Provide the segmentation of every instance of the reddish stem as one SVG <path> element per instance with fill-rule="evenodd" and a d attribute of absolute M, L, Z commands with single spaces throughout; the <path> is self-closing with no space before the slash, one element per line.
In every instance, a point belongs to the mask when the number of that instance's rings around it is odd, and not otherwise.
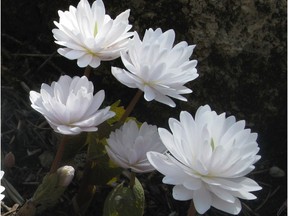
<path fill-rule="evenodd" d="M 196 210 L 192 199 L 191 201 L 190 206 L 187 213 L 187 216 L 196 216 Z"/>
<path fill-rule="evenodd" d="M 126 109 L 123 115 L 119 121 L 120 123 L 124 123 L 127 117 L 130 115 L 136 104 L 139 100 L 143 92 L 140 90 L 138 90 L 133 98 Z"/>
<path fill-rule="evenodd" d="M 90 74 L 92 70 L 93 69 L 89 66 L 87 66 L 84 71 L 84 77 L 85 75 L 88 79 L 90 75 Z"/>
<path fill-rule="evenodd" d="M 50 172 L 51 173 L 52 173 L 56 172 L 62 159 L 66 143 L 67 143 L 68 137 L 69 136 L 64 135 L 57 150 L 57 152 L 51 167 Z"/>

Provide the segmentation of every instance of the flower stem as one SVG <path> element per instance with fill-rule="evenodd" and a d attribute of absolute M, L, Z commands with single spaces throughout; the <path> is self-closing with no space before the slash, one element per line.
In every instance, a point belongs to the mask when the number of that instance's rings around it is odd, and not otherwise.
<path fill-rule="evenodd" d="M 138 90 L 133 98 L 126 109 L 123 115 L 120 119 L 119 121 L 120 123 L 124 123 L 127 117 L 130 115 L 136 104 L 139 100 L 143 92 L 140 90 Z"/>
<path fill-rule="evenodd" d="M 190 206 L 187 213 L 187 216 L 196 216 L 196 210 L 192 199 L 191 201 Z"/>
<path fill-rule="evenodd" d="M 87 66 L 84 71 L 84 77 L 85 75 L 88 79 L 92 70 L 90 69 L 93 69 L 89 66 Z"/>
<path fill-rule="evenodd" d="M 50 172 L 51 173 L 57 172 L 55 171 L 57 170 L 62 159 L 62 158 L 64 152 L 65 146 L 68 140 L 68 136 L 64 135 L 61 140 L 60 144 L 57 150 L 57 152 L 51 167 Z"/>
<path fill-rule="evenodd" d="M 135 184 L 135 179 L 136 175 L 134 171 L 133 173 L 131 170 L 130 175 L 130 184 L 129 185 L 132 190 Z"/>
<path fill-rule="evenodd" d="M 87 161 L 85 165 L 84 171 L 80 186 L 78 190 L 78 194 L 75 197 L 74 201 L 75 201 L 74 205 L 74 209 L 77 215 L 81 215 L 79 214 L 80 212 L 82 216 L 83 214 L 84 216 L 96 192 L 96 185 L 91 184 L 90 178 L 91 180 L 91 175 L 93 175 L 92 168 L 94 162 L 95 164 L 95 161 Z"/>

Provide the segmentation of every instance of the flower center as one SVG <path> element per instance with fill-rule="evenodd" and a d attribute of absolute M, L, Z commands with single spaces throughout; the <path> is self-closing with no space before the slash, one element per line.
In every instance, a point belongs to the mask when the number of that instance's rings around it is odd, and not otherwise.
<path fill-rule="evenodd" d="M 215 148 L 215 144 L 213 138 L 211 138 L 211 142 L 210 143 L 212 150 L 213 152 Z"/>
<path fill-rule="evenodd" d="M 95 22 L 93 34 L 93 35 L 95 38 L 98 32 L 98 26 L 97 22 Z"/>
<path fill-rule="evenodd" d="M 97 57 L 97 53 L 96 53 L 85 47 L 84 48 L 86 52 L 94 57 Z"/>

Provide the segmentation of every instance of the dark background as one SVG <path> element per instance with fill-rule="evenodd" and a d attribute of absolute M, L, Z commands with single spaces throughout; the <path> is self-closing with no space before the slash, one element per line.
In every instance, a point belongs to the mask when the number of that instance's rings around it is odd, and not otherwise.
<path fill-rule="evenodd" d="M 195 1 L 189 0 L 160 0 L 156 1 L 140 0 L 104 0 L 106 12 L 113 18 L 126 9 L 131 8 L 130 22 L 142 37 L 146 28 L 175 29 L 177 43 L 183 40 L 196 45 L 192 58 L 198 60 L 198 67 L 199 78 L 186 85 L 194 91 L 188 97 L 187 103 L 177 101 L 177 107 L 173 109 L 156 102 L 147 103 L 143 98 L 137 105 L 133 114 L 140 120 L 166 128 L 169 116 L 178 118 L 181 110 L 186 110 L 194 114 L 199 106 L 208 104 L 219 113 L 225 112 L 229 115 L 235 115 L 237 120 L 245 119 L 248 127 L 259 134 L 258 141 L 262 158 L 256 165 L 256 169 L 252 176 L 263 187 L 262 191 L 256 192 L 257 200 L 244 203 L 242 215 L 275 215 L 287 198 L 287 176 L 276 178 L 269 175 L 269 169 L 275 165 L 286 173 L 287 169 L 287 37 L 287 6 L 284 0 L 275 1 L 263 0 L 248 1 L 210 0 Z M 68 60 L 55 53 L 59 46 L 55 44 L 51 30 L 55 27 L 52 21 L 59 21 L 57 10 L 67 10 L 70 4 L 76 6 L 79 1 L 17 0 L 2 0 L 1 22 L 2 26 L 1 39 L 1 118 L 2 134 L 1 138 L 2 156 L 11 151 L 15 154 L 17 164 L 4 175 L 26 199 L 30 198 L 36 186 L 24 184 L 29 176 L 34 181 L 39 180 L 47 170 L 40 161 L 38 156 L 45 152 L 53 152 L 55 148 L 55 134 L 48 129 L 40 129 L 34 126 L 41 117 L 30 108 L 29 89 L 38 90 L 43 82 L 49 83 L 58 79 L 61 74 L 82 75 L 83 70 L 78 68 L 75 61 Z M 146 215 L 168 215 L 174 212 L 184 216 L 188 206 L 187 202 L 174 201 L 169 194 L 171 187 L 160 184 L 162 176 L 153 174 L 151 180 L 154 186 L 149 186 L 149 182 L 143 183 L 147 193 Z M 110 62 L 103 62 L 92 77 L 96 90 L 105 89 L 106 95 L 106 103 L 109 104 L 121 98 L 123 106 L 127 105 L 135 92 L 135 89 L 129 89 L 117 82 L 110 72 L 111 65 L 121 66 L 121 60 Z M 211 210 L 206 215 L 223 215 L 215 210 Z M 27 151 L 38 150 L 37 154 L 28 157 Z M 63 211 L 63 205 L 57 207 L 53 214 Z M 92 207 L 91 214 L 97 215 Z M 287 214 L 282 212 L 282 216 Z M 165 194 L 166 198 L 161 197 Z"/>

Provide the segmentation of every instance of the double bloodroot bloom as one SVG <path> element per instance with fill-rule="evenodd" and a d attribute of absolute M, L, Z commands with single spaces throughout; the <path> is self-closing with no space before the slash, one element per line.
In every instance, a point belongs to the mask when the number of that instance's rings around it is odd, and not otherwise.
<path fill-rule="evenodd" d="M 198 76 L 196 68 L 197 62 L 196 60 L 189 60 L 189 58 L 192 54 L 195 45 L 189 45 L 184 40 L 173 47 L 175 37 L 175 33 L 172 29 L 162 33 L 162 30 L 158 28 L 155 31 L 151 29 L 147 30 L 142 41 L 140 39 L 136 31 L 134 34 L 134 38 L 129 41 L 127 52 L 121 52 L 121 58 L 123 63 L 128 70 L 112 67 L 112 74 L 123 84 L 131 88 L 138 88 L 144 92 L 144 98 L 148 101 L 156 100 L 172 107 L 176 106 L 172 99 L 170 97 L 184 101 L 188 100 L 180 94 L 187 94 L 192 92 L 189 88 L 185 87 L 184 84 L 197 78 Z"/>
<path fill-rule="evenodd" d="M 4 199 L 5 195 L 1 193 L 5 190 L 5 187 L 0 184 L 0 201 L 2 201 Z M 2 180 L 2 178 L 4 175 L 4 171 L 1 170 L 0 173 L 0 180 Z"/>
<path fill-rule="evenodd" d="M 156 126 L 146 124 L 146 122 L 142 124 L 140 128 L 137 125 L 135 121 L 131 120 L 126 123 L 119 129 L 114 132 L 112 132 L 107 140 L 108 144 L 106 147 L 107 152 L 111 160 L 123 168 L 130 169 L 134 172 L 140 173 L 149 172 L 156 169 L 149 163 L 146 154 L 149 151 L 161 152 L 162 153 L 166 151 L 166 148 L 161 141 Z"/>
<path fill-rule="evenodd" d="M 105 96 L 104 90 L 101 90 L 93 96 L 94 87 L 92 82 L 88 80 L 85 76 L 80 77 L 76 76 L 72 78 L 66 75 L 60 77 L 59 82 L 52 82 L 51 86 L 43 83 L 41 87 L 40 93 L 34 91 L 30 91 L 30 99 L 32 104 L 32 108 L 44 115 L 44 116 L 52 128 L 58 133 L 72 135 L 78 134 L 83 131 L 98 131 L 96 126 L 107 120 L 116 114 L 110 110 L 110 106 L 100 110 L 99 108 L 104 100 Z"/>
<path fill-rule="evenodd" d="M 205 213 L 211 206 L 231 214 L 238 214 L 241 209 L 241 204 L 238 198 L 250 200 L 257 198 L 249 192 L 262 189 L 256 182 L 251 179 L 244 176 L 250 172 L 255 168 L 253 164 L 260 159 L 260 155 L 256 155 L 259 150 L 258 145 L 256 141 L 257 137 L 257 133 L 251 133 L 250 129 L 245 129 L 245 121 L 236 121 L 234 115 L 226 118 L 224 113 L 218 115 L 207 105 L 199 108 L 196 113 L 195 119 L 187 112 L 183 111 L 180 115 L 180 121 L 170 118 L 169 121 L 170 132 L 163 128 L 159 128 L 159 134 L 164 144 L 167 148 L 168 152 L 164 154 L 153 152 L 148 152 L 147 156 L 151 164 L 160 172 L 166 176 L 163 179 L 163 183 L 175 185 L 173 189 L 173 197 L 177 200 L 186 200 L 193 199 L 194 205 L 197 211 L 201 214 Z"/>
<path fill-rule="evenodd" d="M 85 67 L 88 65 L 95 68 L 99 66 L 101 61 L 113 60 L 120 57 L 120 51 L 125 50 L 128 41 L 128 37 L 132 36 L 133 32 L 128 32 L 132 26 L 128 24 L 128 19 L 130 11 L 127 10 L 119 15 L 113 20 L 110 16 L 105 14 L 105 8 L 102 0 L 96 0 L 91 7 L 87 0 L 81 0 L 76 8 L 70 5 L 69 11 L 64 11 L 59 10 L 58 13 L 60 18 L 59 22 L 53 22 L 58 27 L 52 30 L 57 44 L 66 47 L 58 49 L 58 53 L 71 60 L 77 59 L 77 63 L 79 67 Z"/>

